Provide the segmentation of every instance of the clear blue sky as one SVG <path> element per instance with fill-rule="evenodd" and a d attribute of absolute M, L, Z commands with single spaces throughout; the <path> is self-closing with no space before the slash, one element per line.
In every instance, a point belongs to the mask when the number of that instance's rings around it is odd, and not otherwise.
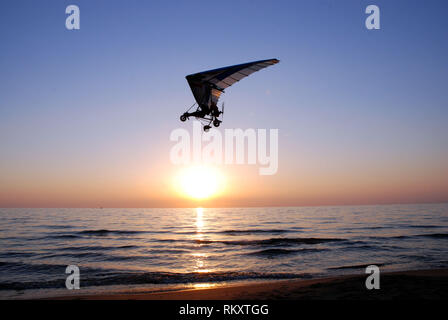
<path fill-rule="evenodd" d="M 10 185 L 33 184 L 29 179 L 74 172 L 96 172 L 116 161 L 116 167 L 103 171 L 106 176 L 131 163 L 148 155 L 158 161 L 166 161 L 169 147 L 168 137 L 171 130 L 182 125 L 177 118 L 194 101 L 184 77 L 190 73 L 259 59 L 278 58 L 282 63 L 255 74 L 225 91 L 226 112 L 224 128 L 279 128 L 281 133 L 280 175 L 288 176 L 296 172 L 298 180 L 304 171 L 316 170 L 316 174 L 332 170 L 340 172 L 363 162 L 363 173 L 372 165 L 399 169 L 402 162 L 412 172 L 425 176 L 427 167 L 435 168 L 434 176 L 446 176 L 448 157 L 448 36 L 448 1 L 354 1 L 315 1 L 104 1 L 100 0 L 44 1 L 0 1 L 0 178 Z M 365 6 L 375 4 L 381 8 L 381 30 L 368 31 L 365 27 Z M 76 31 L 65 30 L 65 6 L 77 4 L 81 11 L 81 29 Z M 321 167 L 293 167 L 296 163 L 321 162 Z"/>

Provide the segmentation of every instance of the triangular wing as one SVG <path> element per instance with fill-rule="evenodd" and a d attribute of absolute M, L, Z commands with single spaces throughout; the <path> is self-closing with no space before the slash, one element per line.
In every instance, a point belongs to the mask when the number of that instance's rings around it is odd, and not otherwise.
<path fill-rule="evenodd" d="M 196 101 L 199 105 L 203 104 L 207 104 L 210 102 L 216 105 L 220 96 L 224 89 L 230 86 L 253 73 L 274 64 L 280 61 L 276 59 L 269 59 L 267 60 L 262 60 L 216 69 L 193 74 L 186 76 L 186 77 Z"/>

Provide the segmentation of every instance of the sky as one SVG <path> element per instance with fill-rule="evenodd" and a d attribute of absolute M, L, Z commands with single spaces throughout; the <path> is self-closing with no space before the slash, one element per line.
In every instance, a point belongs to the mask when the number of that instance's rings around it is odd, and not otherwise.
<path fill-rule="evenodd" d="M 448 201 L 448 26 L 446 1 L 338 1 L 334 0 L 280 1 L 107 1 L 103 0 L 39 1 L 6 0 L 0 3 L 0 207 L 91 207 L 296 206 L 439 202 Z M 218 196 L 199 201 L 180 195 L 176 189 L 176 176 L 180 168 L 170 162 L 170 133 L 177 128 L 192 129 L 192 122 L 181 123 L 178 118 L 194 101 L 184 76 L 204 70 L 268 58 L 278 58 L 281 63 L 256 73 L 227 89 L 222 98 L 226 105 L 224 122 L 220 128 L 262 128 L 279 130 L 278 173 L 260 177 L 257 165 L 224 165 L 219 168 L 225 179 L 225 185 Z M 65 9 L 70 3 L 80 7 L 80 30 L 67 30 Z M 380 30 L 367 30 L 365 9 L 370 3 L 380 7 Z"/>

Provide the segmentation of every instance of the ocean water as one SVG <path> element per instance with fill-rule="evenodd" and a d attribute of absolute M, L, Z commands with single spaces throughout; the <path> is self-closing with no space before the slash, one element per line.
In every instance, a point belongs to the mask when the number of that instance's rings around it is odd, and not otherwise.
<path fill-rule="evenodd" d="M 365 265 L 376 264 L 383 270 L 403 270 L 448 267 L 448 204 L 423 204 L 418 205 L 264 208 L 118 209 L 0 209 L 0 298 L 24 298 L 99 292 L 144 290 L 149 291 L 193 287 L 204 287 L 243 281 L 262 281 L 278 279 L 309 278 L 350 273 L 365 273 Z M 65 286 L 67 265 L 77 265 L 80 270 L 80 290 L 67 290 Z"/>

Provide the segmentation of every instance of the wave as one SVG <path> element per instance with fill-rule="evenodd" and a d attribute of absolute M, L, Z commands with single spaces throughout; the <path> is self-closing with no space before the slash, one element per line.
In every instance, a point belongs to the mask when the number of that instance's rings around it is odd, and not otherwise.
<path fill-rule="evenodd" d="M 292 233 L 297 232 L 302 228 L 292 228 L 296 230 L 280 229 L 232 229 L 220 231 L 186 231 L 174 232 L 174 234 L 183 234 L 187 235 L 204 234 L 223 234 L 232 236 L 233 235 L 240 235 L 261 234 L 265 233 L 270 234 L 275 234 Z"/>
<path fill-rule="evenodd" d="M 111 256 L 103 254 L 102 253 L 94 252 L 81 252 L 79 253 L 55 253 L 43 255 L 39 258 L 43 259 L 47 259 L 64 257 L 75 258 L 100 258 L 103 260 L 105 260 Z"/>
<path fill-rule="evenodd" d="M 86 236 L 90 236 L 101 237 L 112 235 L 131 235 L 149 233 L 165 233 L 163 232 L 155 232 L 143 231 L 121 230 L 115 230 L 101 229 L 96 230 L 88 230 L 80 231 L 72 233 L 67 233 L 51 234 L 41 238 L 38 240 L 51 238 L 52 239 L 70 239 L 81 238 Z"/>
<path fill-rule="evenodd" d="M 372 265 L 374 265 L 380 267 L 386 265 L 385 263 L 371 263 L 369 264 L 351 265 L 345 266 L 333 267 L 327 268 L 330 270 L 337 270 L 354 269 L 364 269 L 369 266 Z"/>
<path fill-rule="evenodd" d="M 432 228 L 443 228 L 442 226 L 432 225 L 409 225 L 408 228 L 429 228 L 427 229 Z"/>
<path fill-rule="evenodd" d="M 266 233 L 275 234 L 284 233 L 295 232 L 295 231 L 284 229 L 246 229 L 244 230 L 233 229 L 229 230 L 219 231 L 215 233 L 222 234 L 233 235 L 235 234 L 240 235 L 255 234 Z"/>
<path fill-rule="evenodd" d="M 85 230 L 67 234 L 67 233 L 62 234 L 50 235 L 49 238 L 73 238 L 81 236 L 97 236 L 120 235 L 148 234 L 160 234 L 173 233 L 170 231 L 156 231 L 134 230 L 120 230 L 98 229 L 93 230 Z M 279 229 L 228 229 L 230 230 L 201 232 L 207 234 L 216 234 L 237 235 L 260 234 L 266 233 L 271 234 L 281 234 L 286 233 L 297 232 L 297 230 Z M 197 234 L 197 231 L 185 231 L 183 232 L 174 232 L 174 234 Z"/>
<path fill-rule="evenodd" d="M 264 249 L 266 250 L 262 250 L 249 253 L 246 255 L 266 256 L 268 257 L 286 255 L 291 255 L 295 254 L 304 253 L 319 252 L 327 250 L 325 249 L 299 249 L 295 250 L 291 249 Z"/>
<path fill-rule="evenodd" d="M 346 239 L 338 238 L 268 238 L 270 239 L 250 240 L 229 240 L 231 241 L 223 240 L 192 240 L 198 244 L 214 244 L 214 243 L 230 245 L 262 245 L 260 246 L 269 245 L 273 245 L 275 246 L 280 245 L 303 244 L 317 244 L 329 242 L 346 241 Z"/>
<path fill-rule="evenodd" d="M 121 246 L 81 246 L 63 247 L 56 249 L 59 251 L 107 251 L 114 250 L 133 249 L 140 248 L 140 246 L 132 245 L 123 245 Z"/>
<path fill-rule="evenodd" d="M 34 263 L 15 262 L 7 261 L 0 261 L 0 272 L 14 272 L 20 274 L 25 274 L 31 272 L 47 274 L 60 274 L 64 275 L 67 265 L 58 264 Z M 88 268 L 85 270 L 93 270 Z"/>
<path fill-rule="evenodd" d="M 86 230 L 77 232 L 77 234 L 83 235 L 87 235 L 104 236 L 111 234 L 125 235 L 132 234 L 146 233 L 146 231 L 142 231 L 124 230 L 113 230 L 103 229 L 100 229 L 96 230 Z"/>
<path fill-rule="evenodd" d="M 390 237 L 392 239 L 406 239 L 418 237 L 423 237 L 439 239 L 448 239 L 448 233 L 431 233 L 427 234 L 409 235 L 405 235 Z M 385 238 L 390 238 L 388 237 L 387 237 Z"/>
<path fill-rule="evenodd" d="M 421 237 L 427 237 L 439 239 L 448 239 L 448 233 L 436 233 L 432 234 L 426 234 L 418 235 Z"/>
<path fill-rule="evenodd" d="M 34 256 L 35 254 L 30 252 L 26 252 L 10 251 L 6 251 L 8 252 L 0 253 L 0 258 L 6 258 L 17 257 L 21 257 L 25 258 Z"/>
<path fill-rule="evenodd" d="M 50 235 L 42 238 L 38 238 L 38 240 L 44 239 L 42 240 L 44 240 L 48 238 L 55 239 L 70 239 L 79 238 L 79 236 L 71 234 L 59 234 L 54 235 Z"/>
<path fill-rule="evenodd" d="M 79 231 L 71 233 L 61 233 L 51 234 L 41 239 L 50 238 L 61 239 L 68 238 L 66 239 L 73 238 L 78 238 L 86 236 L 104 237 L 105 236 L 116 235 L 121 236 L 143 234 L 162 234 L 171 233 L 168 231 L 156 231 L 134 230 L 120 230 L 98 229 L 93 230 L 87 230 Z"/>
<path fill-rule="evenodd" d="M 145 251 L 145 253 L 152 254 L 181 254 L 190 253 L 191 251 L 189 250 L 177 248 L 178 249 L 170 249 L 164 248 L 166 249 L 150 249 Z M 193 247 L 192 249 L 194 249 Z"/>
<path fill-rule="evenodd" d="M 75 226 L 65 225 L 42 225 L 38 226 L 39 228 L 48 229 L 70 229 L 75 228 Z"/>
<path fill-rule="evenodd" d="M 197 283 L 225 281 L 242 280 L 256 280 L 287 279 L 310 278 L 309 274 L 283 273 L 244 272 L 231 272 L 189 273 L 150 272 L 138 273 L 120 273 L 90 276 L 84 276 L 82 279 L 82 287 L 97 286 L 120 285 L 157 284 Z M 55 279 L 48 281 L 12 282 L 0 282 L 0 290 L 19 290 L 51 288 L 65 288 L 65 278 Z"/>

